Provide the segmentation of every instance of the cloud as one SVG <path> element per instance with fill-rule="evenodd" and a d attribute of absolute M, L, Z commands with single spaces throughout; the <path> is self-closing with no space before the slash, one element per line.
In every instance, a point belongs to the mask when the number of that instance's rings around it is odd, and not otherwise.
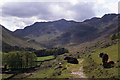
<path fill-rule="evenodd" d="M 42 3 L 32 2 L 12 2 L 14 3 L 10 2 L 10 3 L 6 3 L 2 8 L 2 12 L 3 16 L 10 16 L 23 17 L 23 18 L 26 17 L 31 17 L 39 15 L 37 14 L 45 13 L 49 13 L 46 9 L 47 7 L 48 6 Z"/>
<path fill-rule="evenodd" d="M 36 22 L 39 22 L 44 21 L 45 23 L 45 20 L 41 20 L 36 17 L 26 18 L 10 17 L 0 17 L 0 23 L 1 21 L 0 25 L 2 22 L 3 27 L 4 26 L 8 29 L 12 31 L 16 30 L 17 29 L 22 29 L 26 26 L 28 26 Z M 5 25 L 3 25 L 3 24 L 4 24 Z"/>
<path fill-rule="evenodd" d="M 94 5 L 95 14 L 100 17 L 104 15 L 104 14 L 113 13 L 118 13 L 118 0 L 94 0 L 95 7 Z"/>
<path fill-rule="evenodd" d="M 69 20 L 82 21 L 86 19 L 91 18 L 95 16 L 99 16 L 100 17 L 105 14 L 107 13 L 111 13 L 112 12 L 117 13 L 117 0 L 114 3 L 114 0 L 91 0 L 93 1 L 89 0 L 25 0 L 27 1 L 21 0 L 2 0 L 0 4 L 0 15 L 2 12 L 2 16 L 0 16 L 0 24 L 2 24 L 9 29 L 13 31 L 13 30 L 18 29 L 24 28 L 25 26 L 33 24 L 35 22 L 42 21 L 57 20 L 63 18 Z"/>
<path fill-rule="evenodd" d="M 88 18 L 92 16 L 95 16 L 93 8 L 93 7 L 94 6 L 89 3 L 87 3 L 73 4 L 66 2 L 65 3 L 61 2 L 62 3 L 54 2 L 55 3 L 49 2 L 50 3 L 46 2 L 12 2 L 14 3 L 9 2 L 11 3 L 6 3 L 2 8 L 2 12 L 3 16 L 13 16 L 23 18 L 27 18 L 35 16 L 41 18 L 39 19 L 48 20 L 54 20 L 60 18 L 73 19 L 79 21 L 84 20 L 82 19 Z"/>

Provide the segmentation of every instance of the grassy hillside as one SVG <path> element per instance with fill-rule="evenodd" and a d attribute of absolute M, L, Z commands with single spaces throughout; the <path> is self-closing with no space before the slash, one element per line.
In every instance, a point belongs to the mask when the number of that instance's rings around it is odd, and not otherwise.
<path fill-rule="evenodd" d="M 71 73 L 74 72 L 79 72 L 80 67 L 82 66 L 81 61 L 83 60 L 79 59 L 77 60 L 79 60 L 79 64 L 73 64 L 67 63 L 67 62 L 62 60 L 62 65 L 60 66 L 62 66 L 60 69 L 58 63 L 61 61 L 55 60 L 49 62 L 46 62 L 42 64 L 44 67 L 46 66 L 44 65 L 48 65 L 50 67 L 45 68 L 44 68 L 40 67 L 43 68 L 36 71 L 32 74 L 35 74 L 27 78 L 82 78 L 78 75 L 75 75 Z M 59 60 L 60 58 L 61 57 L 63 56 L 59 56 Z M 51 66 L 50 63 L 50 62 L 51 62 Z"/>
<path fill-rule="evenodd" d="M 120 69 L 120 65 L 118 64 L 120 61 L 120 59 L 118 57 L 118 46 L 120 45 L 117 44 L 115 44 L 106 48 L 101 48 L 94 50 L 94 53 L 90 52 L 83 55 L 84 60 L 83 65 L 84 73 L 90 78 L 117 78 L 118 76 L 118 69 Z M 101 52 L 103 52 L 108 54 L 109 55 L 109 59 L 114 61 L 115 63 L 114 67 L 112 68 L 103 68 L 102 64 L 102 60 L 99 56 L 100 51 Z"/>
<path fill-rule="evenodd" d="M 38 49 L 42 48 L 42 46 L 38 44 L 32 42 L 28 42 L 24 40 L 13 35 L 8 31 L 4 28 L 2 28 L 2 35 L 1 33 L 2 37 L 2 41 L 12 46 L 26 47 L 30 47 L 33 48 Z M 0 27 L 1 29 L 1 25 Z"/>
<path fill-rule="evenodd" d="M 24 77 L 28 79 L 31 78 L 35 78 L 33 79 L 40 78 L 113 78 L 118 77 L 118 69 L 120 69 L 120 65 L 118 65 L 118 60 L 120 61 L 118 58 L 118 44 L 114 44 L 110 46 L 105 48 L 96 48 L 93 50 L 86 53 L 82 54 L 78 60 L 79 60 L 79 64 L 74 64 L 66 63 L 68 62 L 64 60 L 65 55 L 67 55 L 67 54 L 65 54 L 57 56 L 57 58 L 53 60 L 49 61 L 42 62 L 41 66 L 39 67 L 34 71 L 27 73 L 22 73 L 15 76 L 13 77 L 16 78 L 24 78 Z M 115 62 L 115 66 L 112 68 L 103 68 L 102 63 L 102 59 L 98 57 L 100 52 L 108 53 L 109 57 L 109 59 L 111 59 Z M 44 58 L 45 59 L 51 58 L 54 56 L 48 56 L 46 57 L 42 57 L 37 59 L 40 60 Z M 59 63 L 62 63 L 62 68 L 59 68 Z M 68 56 L 69 55 L 71 54 L 68 54 Z"/>

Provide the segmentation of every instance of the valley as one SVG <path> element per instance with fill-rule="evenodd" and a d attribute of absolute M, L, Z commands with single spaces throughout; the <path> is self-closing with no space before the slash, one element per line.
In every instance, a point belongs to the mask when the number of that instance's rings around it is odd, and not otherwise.
<path fill-rule="evenodd" d="M 54 21 L 44 22 L 35 22 L 34 24 L 27 26 L 23 29 L 19 29 L 15 31 L 10 31 L 3 26 L 1 24 L 2 32 L 2 40 L 1 38 L 3 49 L 2 53 L 3 57 L 3 67 L 2 65 L 3 71 L 3 75 L 2 73 L 3 80 L 6 79 L 26 79 L 41 79 L 60 78 L 70 79 L 75 78 L 85 78 L 90 79 L 107 78 L 111 78 L 113 79 L 120 78 L 118 74 L 119 74 L 118 70 L 120 69 L 119 49 L 120 45 L 119 44 L 120 42 L 119 37 L 120 39 L 120 34 L 118 26 L 119 22 L 118 20 L 119 15 L 117 14 L 105 14 L 103 17 L 99 18 L 94 17 L 90 19 L 88 19 L 82 22 L 70 21 L 63 19 L 58 20 Z M 100 55 L 98 54 L 102 52 L 107 53 L 109 57 L 109 59 L 114 61 L 115 62 L 114 67 L 108 68 L 104 68 L 103 66 L 102 59 L 98 56 Z M 78 59 L 78 64 L 74 64 L 74 59 Z M 67 57 L 73 58 L 69 61 L 64 59 Z"/>

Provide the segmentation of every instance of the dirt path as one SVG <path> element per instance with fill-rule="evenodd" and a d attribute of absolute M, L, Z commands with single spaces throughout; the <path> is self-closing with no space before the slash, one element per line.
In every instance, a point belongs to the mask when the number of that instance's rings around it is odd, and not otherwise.
<path fill-rule="evenodd" d="M 78 67 L 79 65 L 79 69 L 73 69 L 71 73 L 71 74 L 75 75 L 76 78 L 87 78 L 83 72 L 83 68 L 82 64 L 83 60 L 80 59 L 79 62 Z"/>

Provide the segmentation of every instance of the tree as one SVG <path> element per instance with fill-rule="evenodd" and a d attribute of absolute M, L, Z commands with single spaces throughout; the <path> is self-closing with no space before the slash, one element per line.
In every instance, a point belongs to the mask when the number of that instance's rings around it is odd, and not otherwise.
<path fill-rule="evenodd" d="M 111 40 L 115 40 L 117 37 L 115 33 L 114 32 L 111 36 Z"/>
<path fill-rule="evenodd" d="M 28 51 L 13 51 L 15 52 L 4 53 L 3 56 L 3 65 L 7 64 L 6 65 L 9 67 L 7 68 L 13 69 L 17 69 L 26 68 L 30 68 L 36 66 L 36 62 L 34 61 L 36 61 L 36 57 L 35 53 Z"/>

